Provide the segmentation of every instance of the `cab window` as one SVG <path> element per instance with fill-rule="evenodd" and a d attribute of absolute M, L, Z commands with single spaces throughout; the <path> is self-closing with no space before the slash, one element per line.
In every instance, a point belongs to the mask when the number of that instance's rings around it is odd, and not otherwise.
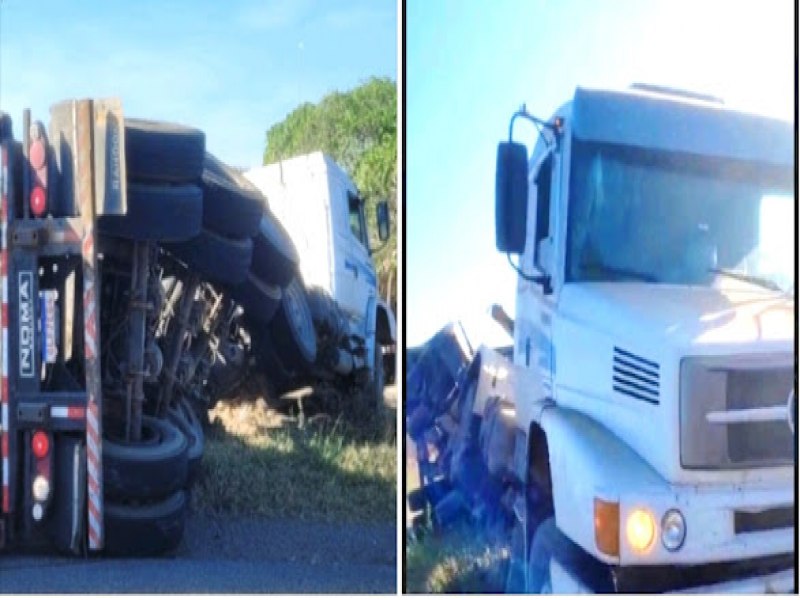
<path fill-rule="evenodd" d="M 366 246 L 365 241 L 365 235 L 363 217 L 361 207 L 362 202 L 360 198 L 352 193 L 348 192 L 348 217 L 351 230 L 353 234 L 359 242 Z"/>
<path fill-rule="evenodd" d="M 550 222 L 551 196 L 551 184 L 552 174 L 553 156 L 551 153 L 542 164 L 535 180 L 537 193 L 535 237 L 534 252 L 535 264 L 541 268 L 539 249 L 539 242 L 549 236 Z"/>

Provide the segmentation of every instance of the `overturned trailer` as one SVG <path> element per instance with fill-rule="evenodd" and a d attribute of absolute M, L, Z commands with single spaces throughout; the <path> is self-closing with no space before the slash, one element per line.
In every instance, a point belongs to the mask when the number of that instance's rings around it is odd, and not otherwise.
<path fill-rule="evenodd" d="M 316 344 L 315 324 L 295 309 L 305 298 L 298 268 L 299 254 L 259 190 L 244 177 L 207 152 L 203 131 L 179 125 L 125 118 L 118 100 L 71 100 L 53 106 L 48 129 L 24 111 L 22 141 L 14 140 L 10 117 L 0 117 L 0 267 L 2 294 L 2 381 L 0 395 L 0 549 L 47 544 L 74 555 L 101 551 L 123 555 L 153 554 L 174 549 L 182 539 L 190 489 L 198 475 L 204 447 L 203 421 L 212 402 L 233 388 L 264 355 L 288 354 L 301 338 Z"/>

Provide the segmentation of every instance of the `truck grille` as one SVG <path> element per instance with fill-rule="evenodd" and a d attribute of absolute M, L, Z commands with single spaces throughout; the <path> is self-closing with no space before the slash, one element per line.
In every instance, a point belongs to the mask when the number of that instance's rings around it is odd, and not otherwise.
<path fill-rule="evenodd" d="M 754 461 L 789 461 L 793 458 L 792 445 L 793 437 L 787 419 L 762 422 L 734 423 L 728 424 L 728 454 L 732 462 L 739 463 Z M 727 407 L 729 411 L 751 408 L 782 407 L 787 405 L 788 396 L 793 386 L 793 373 L 790 367 L 749 371 L 732 371 L 728 372 L 727 399 Z"/>
<path fill-rule="evenodd" d="M 794 385 L 793 355 L 684 358 L 681 367 L 680 415 L 681 427 L 681 463 L 686 468 L 742 468 L 787 465 L 794 463 L 794 437 L 789 422 L 789 397 Z"/>

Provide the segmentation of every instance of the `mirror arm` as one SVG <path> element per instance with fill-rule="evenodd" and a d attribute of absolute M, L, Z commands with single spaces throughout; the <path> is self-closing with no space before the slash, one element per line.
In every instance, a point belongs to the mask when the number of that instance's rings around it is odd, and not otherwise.
<path fill-rule="evenodd" d="M 514 264 L 511 258 L 511 254 L 507 253 L 508 262 L 522 279 L 542 286 L 545 295 L 552 293 L 551 276 L 547 274 L 535 275 L 528 274 L 523 271 L 519 265 Z"/>
<path fill-rule="evenodd" d="M 554 140 L 553 144 L 557 150 L 559 150 L 561 137 L 563 130 L 563 120 L 558 116 L 553 123 L 537 118 L 528 112 L 524 103 L 520 109 L 513 114 L 509 124 L 509 142 L 513 141 L 513 128 L 515 120 L 519 117 L 530 121 L 535 124 L 541 136 L 543 133 L 541 127 L 545 127 L 552 132 Z"/>

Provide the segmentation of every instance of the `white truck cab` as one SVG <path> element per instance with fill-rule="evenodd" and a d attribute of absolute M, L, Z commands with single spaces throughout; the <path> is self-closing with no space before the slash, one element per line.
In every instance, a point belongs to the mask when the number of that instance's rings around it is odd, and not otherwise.
<path fill-rule="evenodd" d="M 365 357 L 372 370 L 376 345 L 394 345 L 396 337 L 396 321 L 390 307 L 379 297 L 376 273 L 372 258 L 363 200 L 349 176 L 332 158 L 319 151 L 248 170 L 244 175 L 268 198 L 270 209 L 285 228 L 295 245 L 300 259 L 300 272 L 306 289 L 317 288 L 331 298 L 346 316 L 351 333 L 364 341 L 366 348 Z M 379 215 L 379 230 L 385 227 L 388 238 L 388 222 Z M 385 203 L 379 203 L 378 212 L 386 210 Z M 379 231 L 379 239 L 385 234 Z"/>
<path fill-rule="evenodd" d="M 520 111 L 512 119 L 508 142 L 498 146 L 496 234 L 498 250 L 519 256 L 513 364 L 483 346 L 472 363 L 473 418 L 487 422 L 480 437 L 490 474 L 500 451 L 524 493 L 516 492 L 509 591 L 768 591 L 790 591 L 794 581 L 796 433 L 794 307 L 794 143 L 792 123 L 731 110 L 715 99 L 649 86 L 637 86 L 621 91 L 579 89 L 547 122 Z M 541 131 L 533 152 L 510 140 L 515 118 L 534 120 Z"/>

